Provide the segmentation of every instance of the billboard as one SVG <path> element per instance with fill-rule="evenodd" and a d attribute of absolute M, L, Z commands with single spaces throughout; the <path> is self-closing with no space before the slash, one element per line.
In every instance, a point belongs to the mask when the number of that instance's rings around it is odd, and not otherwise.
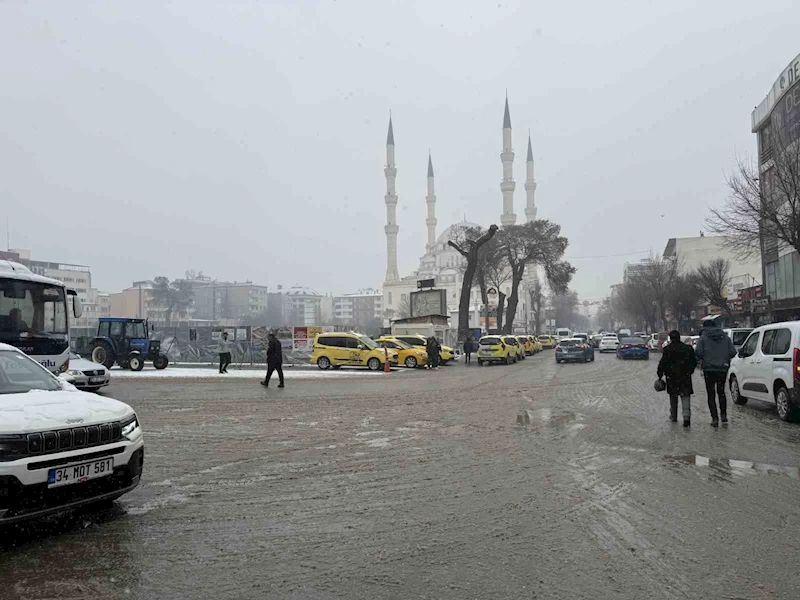
<path fill-rule="evenodd" d="M 422 291 L 410 292 L 410 317 L 434 315 L 441 315 L 448 316 L 446 290 L 442 289 L 431 289 Z"/>

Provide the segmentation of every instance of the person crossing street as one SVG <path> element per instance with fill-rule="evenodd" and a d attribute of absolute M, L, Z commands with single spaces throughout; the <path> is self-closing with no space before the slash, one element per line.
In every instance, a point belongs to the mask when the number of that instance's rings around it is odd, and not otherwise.
<path fill-rule="evenodd" d="M 281 342 L 276 338 L 274 333 L 269 333 L 268 337 L 267 358 L 267 371 L 265 379 L 259 383 L 265 387 L 268 387 L 272 374 L 277 371 L 279 379 L 279 388 L 284 388 L 284 376 L 282 368 L 282 349 Z"/>
<path fill-rule="evenodd" d="M 231 364 L 232 356 L 232 350 L 233 342 L 229 341 L 227 332 L 223 332 L 218 342 L 217 351 L 219 355 L 219 374 L 227 374 L 227 366 Z"/>

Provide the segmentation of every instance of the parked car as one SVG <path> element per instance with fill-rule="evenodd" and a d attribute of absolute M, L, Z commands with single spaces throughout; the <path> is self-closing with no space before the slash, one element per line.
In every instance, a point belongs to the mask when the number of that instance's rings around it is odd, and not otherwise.
<path fill-rule="evenodd" d="M 534 354 L 541 352 L 543 348 L 541 343 L 536 337 L 531 335 L 532 336 L 528 336 L 529 339 L 533 346 L 534 350 Z"/>
<path fill-rule="evenodd" d="M 78 354 L 70 352 L 69 357 L 69 366 L 66 372 L 61 374 L 60 377 L 81 390 L 96 392 L 101 388 L 109 385 L 110 381 L 110 371 L 103 365 L 83 358 Z"/>
<path fill-rule="evenodd" d="M 397 351 L 398 355 L 398 363 L 408 368 L 414 368 L 426 365 L 428 356 L 426 351 L 418 347 L 411 346 L 400 340 L 394 340 L 381 337 L 375 341 L 381 347 Z"/>
<path fill-rule="evenodd" d="M 729 328 L 723 330 L 731 339 L 735 348 L 738 350 L 742 347 L 745 341 L 750 334 L 754 330 L 751 328 Z"/>
<path fill-rule="evenodd" d="M 619 345 L 616 353 L 617 359 L 622 359 L 635 358 L 647 360 L 649 359 L 649 351 L 647 341 L 641 337 L 630 337 L 628 338 L 623 338 L 619 341 Z"/>
<path fill-rule="evenodd" d="M 317 365 L 322 370 L 344 366 L 355 366 L 366 367 L 373 371 L 377 371 L 384 367 L 384 363 L 388 361 L 390 365 L 395 366 L 399 364 L 399 351 L 384 349 L 367 336 L 350 332 L 341 332 L 339 333 L 325 333 L 317 335 L 310 362 Z"/>
<path fill-rule="evenodd" d="M 525 359 L 525 354 L 524 349 L 515 336 L 507 335 L 502 337 L 503 341 L 514 349 L 515 354 L 515 358 L 514 362 Z"/>
<path fill-rule="evenodd" d="M 618 338 L 614 335 L 605 335 L 601 340 L 598 349 L 600 353 L 607 352 L 616 352 L 618 348 L 619 344 Z"/>
<path fill-rule="evenodd" d="M 36 361 L 10 345 L 0 343 L 0 434 L 0 526 L 43 516 L 95 503 L 112 501 L 135 488 L 139 483 L 143 467 L 144 445 L 142 430 L 136 414 L 130 406 L 119 401 L 78 390 L 69 383 L 59 379 Z"/>
<path fill-rule="evenodd" d="M 774 403 L 779 417 L 787 422 L 797 416 L 800 405 L 800 385 L 797 385 L 800 380 L 800 321 L 791 321 L 762 326 L 752 331 L 732 361 L 728 374 L 728 382 L 732 401 L 736 404 L 744 404 L 751 398 Z"/>
<path fill-rule="evenodd" d="M 396 335 L 390 335 L 382 336 L 382 339 L 394 339 L 399 340 L 411 346 L 425 350 L 427 343 L 427 338 L 421 335 L 411 334 L 400 334 Z M 453 348 L 445 345 L 441 345 L 440 353 L 440 364 L 444 365 L 453 360 L 458 358 L 459 356 L 458 352 Z"/>
<path fill-rule="evenodd" d="M 480 367 L 485 363 L 499 363 L 510 364 L 516 361 L 516 350 L 511 346 L 507 345 L 501 336 L 483 336 L 478 342 L 477 360 Z"/>
<path fill-rule="evenodd" d="M 557 364 L 563 362 L 571 361 L 584 362 L 594 361 L 594 349 L 586 341 L 579 338 L 566 338 L 559 341 L 555 349 L 555 360 Z"/>
<path fill-rule="evenodd" d="M 546 334 L 538 335 L 538 340 L 542 345 L 542 349 L 553 349 L 556 345 L 556 341 L 554 337 Z"/>
<path fill-rule="evenodd" d="M 524 356 L 532 356 L 534 353 L 534 343 L 530 340 L 528 336 L 517 336 L 517 339 L 523 349 Z"/>
<path fill-rule="evenodd" d="M 669 341 L 669 337 L 667 332 L 660 332 L 656 333 L 652 333 L 649 337 L 648 343 L 648 347 L 649 351 L 654 352 L 658 352 L 662 351 L 664 345 L 666 345 Z"/>

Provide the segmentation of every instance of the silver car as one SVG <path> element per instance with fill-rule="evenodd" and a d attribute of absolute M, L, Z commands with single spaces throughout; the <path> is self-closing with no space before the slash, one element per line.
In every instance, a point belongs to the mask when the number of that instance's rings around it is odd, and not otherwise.
<path fill-rule="evenodd" d="M 103 365 L 80 357 L 77 353 L 69 353 L 69 368 L 60 377 L 81 390 L 96 392 L 101 388 L 109 385 L 110 381 L 110 371 Z"/>

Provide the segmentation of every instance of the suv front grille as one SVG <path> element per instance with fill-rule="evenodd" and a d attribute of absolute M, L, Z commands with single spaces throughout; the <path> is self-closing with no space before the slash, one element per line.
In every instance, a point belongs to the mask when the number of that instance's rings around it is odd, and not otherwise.
<path fill-rule="evenodd" d="M 29 456 L 35 456 L 54 453 L 60 451 L 89 447 L 116 442 L 123 439 L 121 433 L 122 423 L 118 421 L 111 423 L 36 433 L 30 433 L 25 436 L 19 436 L 23 446 L 19 452 L 7 456 L 0 456 L 0 460 L 15 460 Z"/>

